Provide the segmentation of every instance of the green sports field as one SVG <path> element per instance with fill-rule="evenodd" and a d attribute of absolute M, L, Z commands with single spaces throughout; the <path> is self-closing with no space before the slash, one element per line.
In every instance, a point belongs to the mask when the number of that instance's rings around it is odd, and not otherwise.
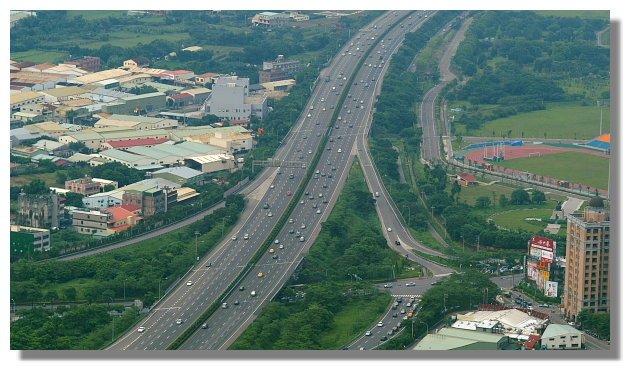
<path fill-rule="evenodd" d="M 608 189 L 609 171 L 610 159 L 599 156 L 571 151 L 557 154 L 544 155 L 539 157 L 513 159 L 495 163 L 508 168 L 524 171 L 540 175 L 581 184 L 601 189 Z"/>
<path fill-rule="evenodd" d="M 600 134 L 600 109 L 596 106 L 570 105 L 549 105 L 546 110 L 528 112 L 505 118 L 498 119 L 485 123 L 481 129 L 466 132 L 465 127 L 461 125 L 457 126 L 457 131 L 464 135 L 477 136 L 508 136 L 512 138 L 525 138 L 574 139 L 587 140 L 596 137 Z M 602 112 L 602 127 L 603 133 L 609 133 L 611 120 L 610 108 L 604 108 Z M 510 129 L 512 134 L 507 135 Z"/>
<path fill-rule="evenodd" d="M 540 231 L 545 229 L 547 224 L 546 220 L 549 219 L 552 213 L 552 208 L 535 208 L 531 209 L 520 209 L 503 212 L 493 217 L 494 223 L 498 226 L 512 230 L 519 229 L 534 232 Z M 528 218 L 535 218 L 540 219 L 543 221 L 525 220 Z"/>

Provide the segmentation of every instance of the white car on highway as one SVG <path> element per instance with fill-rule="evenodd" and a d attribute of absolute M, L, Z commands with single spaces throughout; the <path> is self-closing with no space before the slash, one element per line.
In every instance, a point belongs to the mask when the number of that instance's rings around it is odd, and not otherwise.
<path fill-rule="evenodd" d="M 142 326 L 138 328 L 137 331 L 137 332 L 142 333 L 145 331 L 145 327 Z"/>
<path fill-rule="evenodd" d="M 192 286 L 193 284 L 194 283 L 190 280 L 188 281 L 187 281 L 186 285 L 188 286 Z"/>

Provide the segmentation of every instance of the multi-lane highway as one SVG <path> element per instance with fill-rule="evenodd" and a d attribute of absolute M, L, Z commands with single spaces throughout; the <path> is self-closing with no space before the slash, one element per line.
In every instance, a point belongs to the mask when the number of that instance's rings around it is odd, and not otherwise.
<path fill-rule="evenodd" d="M 256 269 L 245 277 L 245 284 L 260 283 L 259 288 L 246 288 L 247 293 L 256 290 L 255 297 L 231 294 L 228 308 L 219 310 L 211 319 L 228 312 L 235 314 L 238 309 L 244 309 L 243 313 L 237 315 L 247 318 L 257 311 L 248 307 L 259 308 L 282 284 L 297 265 L 301 252 L 306 250 L 318 231 L 317 223 L 324 219 L 333 205 L 327 205 L 343 183 L 342 172 L 351 163 L 355 129 L 350 125 L 360 124 L 369 111 L 364 111 L 363 99 L 351 96 L 340 113 L 341 119 L 332 134 L 327 134 L 327 126 L 333 115 L 342 90 L 364 52 L 374 41 L 376 35 L 406 12 L 387 13 L 374 22 L 380 30 L 367 28 L 354 37 L 357 46 L 346 45 L 333 60 L 329 68 L 325 69 L 301 118 L 274 157 L 284 161 L 297 161 L 298 168 L 282 167 L 264 174 L 257 181 L 263 184 L 251 194 L 259 202 L 247 210 L 236 227 L 233 239 L 229 236 L 180 283 L 171 293 L 158 303 L 140 325 L 145 329 L 140 333 L 135 327 L 109 348 L 114 350 L 135 349 L 165 349 L 220 296 L 246 265 L 269 234 L 295 193 L 306 171 L 302 166 L 310 165 L 322 137 L 332 137 L 319 167 L 321 171 L 307 188 L 307 194 L 292 216 L 303 222 L 287 223 L 275 248 L 279 259 L 273 259 L 273 255 L 263 257 Z M 204 335 L 215 338 L 213 347 L 226 344 L 222 333 L 213 331 L 238 318 L 221 318 L 222 324 L 210 324 Z M 304 242 L 290 232 L 290 225 L 303 234 Z M 278 277 L 270 271 L 275 269 L 287 277 Z M 377 63 L 368 70 L 378 72 Z M 185 346 L 197 341 L 195 335 Z M 232 333 L 228 326 L 224 334 Z M 265 202 L 270 208 L 263 209 Z M 258 277 L 258 272 L 263 272 L 262 277 Z"/>
<path fill-rule="evenodd" d="M 350 76 L 360 57 L 374 42 L 392 20 L 404 12 L 391 13 L 388 18 L 375 22 L 378 28 L 367 28 L 353 38 L 345 48 L 339 53 L 339 57 L 353 62 L 352 66 L 329 70 L 331 92 L 324 98 L 328 106 L 330 100 L 344 95 L 341 111 L 336 115 L 336 123 L 329 134 L 326 148 L 301 198 L 281 232 L 278 239 L 284 248 L 280 249 L 278 244 L 272 244 L 273 252 L 264 256 L 240 284 L 244 289 L 237 288 L 226 298 L 227 308 L 217 310 L 206 323 L 208 328 L 199 330 L 183 345 L 182 349 L 225 349 L 233 342 L 255 317 L 262 306 L 272 299 L 297 266 L 319 232 L 319 223 L 327 218 L 343 186 L 356 149 L 355 144 L 364 124 L 369 123 L 370 111 L 376 92 L 376 84 L 385 68 L 384 62 L 394 49 L 387 50 L 388 38 L 396 45 L 401 39 L 406 28 L 395 30 L 385 37 L 384 43 L 379 43 L 365 62 L 356 77 Z M 352 79 L 354 80 L 348 93 L 332 94 Z M 328 111 L 329 107 L 313 105 L 307 115 L 316 111 Z M 252 296 L 252 291 L 256 291 L 256 296 Z M 315 136 L 309 133 L 308 138 Z"/>

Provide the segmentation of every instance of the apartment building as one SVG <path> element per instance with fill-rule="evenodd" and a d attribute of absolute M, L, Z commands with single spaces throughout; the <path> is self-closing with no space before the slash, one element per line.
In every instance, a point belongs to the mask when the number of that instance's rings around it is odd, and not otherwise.
<path fill-rule="evenodd" d="M 16 225 L 39 228 L 55 228 L 60 226 L 60 220 L 63 214 L 63 204 L 62 199 L 55 194 L 29 194 L 21 193 L 18 198 L 18 211 L 16 217 Z"/>
<path fill-rule="evenodd" d="M 21 255 L 35 251 L 49 251 L 51 246 L 50 241 L 50 230 L 25 226 L 15 225 L 10 225 L 10 248 L 12 253 L 16 255 Z"/>
<path fill-rule="evenodd" d="M 605 207 L 602 198 L 594 197 L 582 213 L 575 213 L 568 216 L 567 232 L 565 282 L 564 291 L 564 306 L 566 318 L 574 321 L 581 310 L 589 310 L 594 313 L 610 311 L 610 252 L 610 216 L 609 209 Z"/>

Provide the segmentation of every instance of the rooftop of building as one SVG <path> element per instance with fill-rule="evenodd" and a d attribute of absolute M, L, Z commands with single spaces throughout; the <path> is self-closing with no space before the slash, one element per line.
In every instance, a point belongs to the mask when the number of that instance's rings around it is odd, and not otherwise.
<path fill-rule="evenodd" d="M 191 99 L 192 97 L 192 95 L 188 93 L 182 92 L 181 93 L 175 94 L 169 97 L 175 100 L 186 99 Z"/>
<path fill-rule="evenodd" d="M 42 133 L 68 133 L 69 130 L 58 123 L 50 121 L 46 121 L 48 122 L 44 122 L 23 126 L 28 130 L 37 132 Z"/>
<path fill-rule="evenodd" d="M 77 99 L 65 100 L 60 100 L 60 104 L 65 106 L 74 107 L 82 107 L 86 106 L 91 105 L 94 103 L 92 99 L 86 98 L 81 98 Z"/>
<path fill-rule="evenodd" d="M 71 74 L 70 72 L 74 73 L 74 75 L 83 75 L 89 73 L 86 70 L 76 67 L 65 64 L 59 64 L 55 66 L 47 69 L 46 70 L 47 72 L 51 72 L 56 73 L 56 72 L 63 73 L 67 73 Z"/>
<path fill-rule="evenodd" d="M 26 118 L 34 118 L 41 115 L 36 113 L 22 112 L 17 112 L 13 114 L 12 115 L 12 116 Z"/>
<path fill-rule="evenodd" d="M 215 154 L 213 155 L 205 155 L 187 158 L 187 159 L 192 160 L 201 164 L 223 161 L 233 160 L 235 158 L 231 155 L 221 154 Z"/>
<path fill-rule="evenodd" d="M 163 72 L 166 74 L 177 75 L 183 75 L 190 74 L 194 73 L 192 71 L 180 69 L 181 70 L 175 70 L 167 71 Z"/>
<path fill-rule="evenodd" d="M 13 232 L 23 232 L 34 233 L 49 232 L 49 229 L 38 228 L 19 225 L 10 225 L 10 231 Z"/>
<path fill-rule="evenodd" d="M 474 175 L 467 173 L 460 173 L 459 176 L 462 179 L 468 182 L 474 182 L 476 181 L 476 177 Z"/>
<path fill-rule="evenodd" d="M 45 149 L 49 151 L 52 151 L 66 146 L 65 144 L 59 143 L 60 142 L 44 139 L 40 139 L 42 140 L 37 141 L 33 146 L 37 148 Z"/>
<path fill-rule="evenodd" d="M 439 329 L 436 333 L 431 333 L 427 335 L 415 346 L 414 350 L 449 350 L 456 349 L 480 342 L 495 344 L 501 341 L 504 337 L 503 335 L 491 333 L 452 328 L 446 328 Z"/>
<path fill-rule="evenodd" d="M 187 167 L 182 166 L 180 167 L 176 167 L 166 168 L 152 172 L 152 175 L 169 174 L 188 179 L 196 177 L 202 175 L 203 173 L 194 169 Z"/>
<path fill-rule="evenodd" d="M 183 156 L 188 156 L 196 154 L 202 154 L 225 153 L 224 149 L 215 146 L 197 142 L 189 141 L 183 142 L 171 145 L 159 145 L 155 147 L 165 151 L 171 152 L 176 155 Z"/>
<path fill-rule="evenodd" d="M 546 328 L 542 335 L 542 339 L 553 337 L 560 336 L 568 334 L 577 334 L 581 336 L 582 332 L 573 327 L 566 324 L 549 324 Z"/>
<path fill-rule="evenodd" d="M 193 88 L 181 91 L 184 93 L 187 93 L 192 95 L 207 94 L 211 93 L 211 90 L 203 87 L 199 87 L 201 88 Z"/>
<path fill-rule="evenodd" d="M 267 96 L 265 95 L 250 95 L 245 97 L 245 104 L 261 104 L 267 100 Z"/>
<path fill-rule="evenodd" d="M 44 63 L 40 64 L 39 64 L 28 67 L 28 68 L 40 70 L 45 70 L 56 66 L 56 64 Z"/>
<path fill-rule="evenodd" d="M 161 92 L 152 92 L 154 93 L 149 93 L 137 95 L 133 95 L 123 98 L 121 98 L 121 100 L 126 101 L 137 100 L 151 98 L 165 96 L 165 93 Z"/>
<path fill-rule="evenodd" d="M 110 207 L 103 210 L 112 214 L 112 221 L 116 222 L 119 221 L 124 220 L 130 217 L 132 217 L 136 218 L 137 216 L 136 214 L 121 207 Z"/>
<path fill-rule="evenodd" d="M 106 80 L 109 79 L 131 75 L 132 73 L 128 71 L 121 69 L 116 68 L 114 69 L 110 69 L 88 74 L 78 77 L 73 78 L 73 81 L 84 84 L 88 84 Z"/>
<path fill-rule="evenodd" d="M 197 76 L 197 77 L 204 78 L 212 78 L 217 77 L 223 75 L 219 73 L 215 73 L 207 72 L 209 73 L 205 73 L 198 75 Z"/>
<path fill-rule="evenodd" d="M 32 91 L 25 91 L 27 92 L 23 92 L 10 95 L 10 103 L 11 105 L 19 103 L 25 101 L 31 100 L 45 96 L 41 93 Z"/>
<path fill-rule="evenodd" d="M 127 140 L 115 140 L 106 142 L 114 148 L 121 148 L 139 146 L 146 146 L 157 145 L 165 142 L 168 140 L 165 138 L 156 139 L 154 138 L 141 138 L 143 139 Z"/>
<path fill-rule="evenodd" d="M 523 332 L 528 333 L 536 331 L 540 327 L 544 325 L 545 320 L 532 316 L 531 316 L 524 312 L 516 309 L 507 309 L 501 310 L 489 311 L 485 310 L 469 312 L 465 314 L 457 314 L 457 321 L 463 321 L 480 323 L 486 321 L 496 321 L 500 322 L 506 331 L 519 333 Z"/>
<path fill-rule="evenodd" d="M 80 95 L 90 91 L 83 87 L 73 86 L 63 86 L 61 87 L 57 87 L 52 89 L 41 91 L 41 93 L 52 96 L 57 98 L 71 96 Z"/>

